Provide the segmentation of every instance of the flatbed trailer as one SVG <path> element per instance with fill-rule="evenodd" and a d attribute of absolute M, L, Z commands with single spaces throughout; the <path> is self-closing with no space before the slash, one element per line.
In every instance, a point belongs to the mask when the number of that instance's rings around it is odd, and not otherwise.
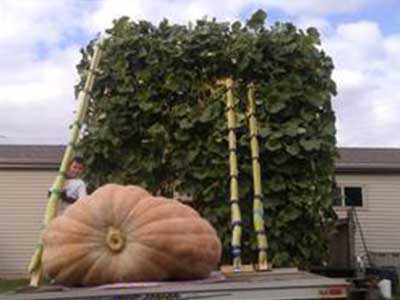
<path fill-rule="evenodd" d="M 346 299 L 349 294 L 350 285 L 345 279 L 329 278 L 292 268 L 287 269 L 276 269 L 266 272 L 248 272 L 227 274 L 224 279 L 212 281 L 182 282 L 168 282 L 156 284 L 151 286 L 120 288 L 79 288 L 65 289 L 56 291 L 44 288 L 29 291 L 0 294 L 0 300 L 67 300 L 71 299 L 78 300 L 182 300 L 186 299 L 229 300 L 243 299 L 254 300 L 278 300 L 301 299 Z"/>

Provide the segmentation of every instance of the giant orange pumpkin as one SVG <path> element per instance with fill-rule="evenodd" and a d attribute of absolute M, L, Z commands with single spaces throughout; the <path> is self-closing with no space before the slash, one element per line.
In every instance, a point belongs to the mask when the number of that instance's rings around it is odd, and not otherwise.
<path fill-rule="evenodd" d="M 95 285 L 118 282 L 150 281 L 195 279 L 205 277 L 217 266 L 221 253 L 220 241 L 213 227 L 193 209 L 175 200 L 152 196 L 142 188 L 135 186 L 125 186 L 109 184 L 98 189 L 91 195 L 74 203 L 63 214 L 52 221 L 43 236 L 44 247 L 43 266 L 46 273 L 60 283 L 67 285 Z"/>

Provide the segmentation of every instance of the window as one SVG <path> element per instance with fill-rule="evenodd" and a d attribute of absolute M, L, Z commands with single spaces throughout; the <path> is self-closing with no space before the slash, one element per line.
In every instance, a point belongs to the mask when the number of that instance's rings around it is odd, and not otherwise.
<path fill-rule="evenodd" d="M 334 193 L 333 205 L 335 206 L 342 207 L 362 207 L 363 205 L 363 191 L 362 187 L 358 186 L 345 186 L 343 187 L 336 187 Z"/>
<path fill-rule="evenodd" d="M 345 206 L 355 206 L 359 207 L 363 206 L 362 192 L 362 188 L 360 187 L 344 187 L 344 196 Z"/>

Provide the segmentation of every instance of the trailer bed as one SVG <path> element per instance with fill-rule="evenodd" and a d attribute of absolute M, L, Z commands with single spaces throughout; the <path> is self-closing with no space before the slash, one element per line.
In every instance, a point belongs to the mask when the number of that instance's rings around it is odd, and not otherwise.
<path fill-rule="evenodd" d="M 15 293 L 0 294 L 0 300 L 58 300 L 62 299 L 87 300 L 175 300 L 192 299 L 223 300 L 246 299 L 260 300 L 312 299 L 345 299 L 348 295 L 349 283 L 342 279 L 329 278 L 291 268 L 289 269 L 277 269 L 267 272 L 257 272 L 235 273 L 226 275 L 224 280 L 196 282 L 168 282 L 158 285 L 129 288 L 77 288 L 54 291 L 58 287 L 48 288 L 40 288 L 36 290 L 15 292 Z"/>

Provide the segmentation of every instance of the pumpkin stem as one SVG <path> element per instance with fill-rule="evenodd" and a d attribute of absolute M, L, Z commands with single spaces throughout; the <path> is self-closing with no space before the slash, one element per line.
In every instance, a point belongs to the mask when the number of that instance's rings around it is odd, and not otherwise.
<path fill-rule="evenodd" d="M 125 246 L 125 237 L 120 230 L 113 227 L 109 227 L 106 237 L 106 244 L 111 251 L 115 253 L 119 253 Z"/>

